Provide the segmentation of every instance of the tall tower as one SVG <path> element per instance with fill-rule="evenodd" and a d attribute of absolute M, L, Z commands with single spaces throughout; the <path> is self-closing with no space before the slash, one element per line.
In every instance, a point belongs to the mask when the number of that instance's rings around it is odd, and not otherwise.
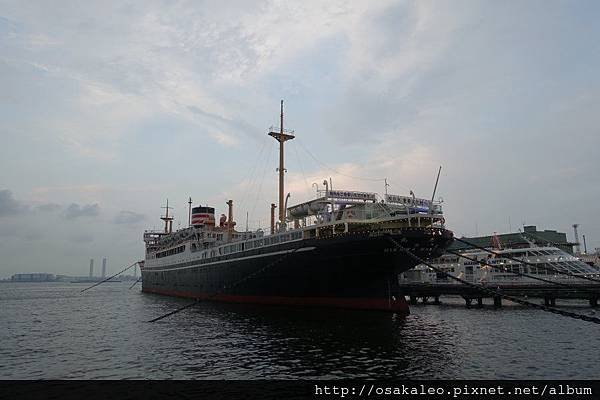
<path fill-rule="evenodd" d="M 106 276 L 107 260 L 108 259 L 104 258 L 102 260 L 102 278 L 105 278 Z"/>
<path fill-rule="evenodd" d="M 92 278 L 93 277 L 94 261 L 93 259 L 90 259 L 89 274 L 89 278 Z"/>
<path fill-rule="evenodd" d="M 575 254 L 580 254 L 580 246 L 578 234 L 578 228 L 579 224 L 573 224 L 574 233 L 575 243 L 576 243 L 575 248 Z"/>
<path fill-rule="evenodd" d="M 284 117 L 283 108 L 283 100 L 281 100 L 280 115 L 280 127 L 279 132 L 271 131 L 267 134 L 279 142 L 279 166 L 278 170 L 279 174 L 279 222 L 283 223 L 285 219 L 284 192 L 284 174 L 285 170 L 284 165 L 284 143 L 287 141 L 295 138 L 293 131 L 284 131 L 284 126 L 283 121 Z"/>

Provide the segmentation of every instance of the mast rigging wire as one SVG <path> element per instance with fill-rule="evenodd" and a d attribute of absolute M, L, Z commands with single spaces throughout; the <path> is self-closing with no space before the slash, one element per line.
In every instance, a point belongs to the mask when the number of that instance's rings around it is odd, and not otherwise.
<path fill-rule="evenodd" d="M 360 180 L 377 182 L 381 182 L 385 181 L 385 178 L 369 178 L 352 176 L 347 174 L 342 173 L 321 161 L 308 150 L 303 144 L 301 140 L 298 140 L 298 142 L 305 152 L 319 164 L 331 171 L 339 175 L 350 178 Z"/>
<path fill-rule="evenodd" d="M 259 151 L 252 164 L 251 168 L 247 170 L 248 174 L 241 183 L 248 181 L 248 184 L 244 191 L 243 197 L 240 202 L 240 209 L 244 209 L 246 205 L 246 201 L 251 191 L 254 186 L 254 181 L 256 177 L 255 173 L 260 163 L 260 161 L 263 155 L 263 151 L 265 150 L 267 142 L 266 138 L 263 138 Z"/>
<path fill-rule="evenodd" d="M 305 184 L 310 193 L 311 187 L 308 182 L 306 175 L 304 171 L 303 165 L 296 146 L 292 146 L 302 173 Z"/>
<path fill-rule="evenodd" d="M 262 188 L 268 167 L 269 163 L 271 160 L 271 156 L 273 152 L 273 147 L 275 146 L 269 146 L 269 151 L 267 157 L 266 157 L 262 175 L 257 191 L 256 189 L 256 194 L 252 209 L 250 213 L 250 214 L 254 214 L 258 200 L 259 197 L 262 193 Z"/>

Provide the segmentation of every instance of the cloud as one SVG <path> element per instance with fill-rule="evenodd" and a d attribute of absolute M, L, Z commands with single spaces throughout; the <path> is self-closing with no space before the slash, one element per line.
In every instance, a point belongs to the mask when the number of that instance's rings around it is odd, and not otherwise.
<path fill-rule="evenodd" d="M 221 207 L 226 199 L 233 198 L 240 215 L 268 223 L 269 203 L 277 198 L 276 143 L 265 134 L 269 124 L 278 125 L 278 99 L 286 99 L 286 126 L 297 128 L 297 138 L 286 145 L 286 191 L 292 192 L 291 203 L 315 197 L 311 184 L 332 176 L 334 188 L 384 192 L 382 178 L 387 178 L 390 193 L 431 196 L 438 165 L 444 165 L 437 192 L 444 197 L 449 227 L 463 233 L 499 231 L 509 217 L 559 229 L 575 222 L 586 222 L 588 241 L 600 238 L 599 206 L 592 199 L 600 197 L 597 160 L 600 93 L 599 60 L 596 43 L 598 4 L 573 7 L 556 2 L 543 9 L 534 3 L 515 8 L 514 4 L 487 2 L 466 6 L 443 2 L 383 0 L 375 2 L 315 1 L 291 3 L 274 0 L 175 4 L 166 9 L 159 1 L 124 5 L 118 1 L 57 7 L 49 3 L 4 3 L 0 26 L 0 79 L 6 111 L 0 136 L 9 145 L 0 150 L 5 170 L 19 172 L 6 175 L 4 185 L 22 196 L 16 200 L 10 191 L 0 192 L 0 216 L 20 213 L 18 218 L 1 218 L 0 235 L 14 236 L 14 242 L 22 242 L 27 226 L 45 232 L 44 242 L 55 239 L 56 217 L 71 218 L 69 229 L 82 229 L 88 213 L 107 215 L 94 223 L 95 248 L 102 244 L 128 257 L 139 248 L 122 244 L 139 239 L 130 229 L 117 229 L 124 238 L 116 243 L 114 226 L 135 228 L 138 216 L 155 214 L 151 207 L 166 196 L 181 199 L 174 212 L 187 219 L 187 195 Z M 9 252 L 24 266 L 43 264 L 33 255 L 16 249 Z M 60 249 L 70 256 L 85 247 L 67 244 L 65 250 L 54 244 L 39 254 Z M 301 141 L 323 162 L 316 162 L 298 146 Z M 27 159 L 10 157 L 14 151 L 28 154 Z M 85 208 L 96 203 L 103 203 L 102 210 Z M 153 160 L 152 174 L 148 174 L 148 160 Z M 44 168 L 30 168 L 38 160 Z M 74 181 L 83 186 L 61 186 Z"/>
<path fill-rule="evenodd" d="M 125 211 L 121 211 L 115 216 L 114 221 L 115 224 L 135 224 L 142 221 L 146 219 L 145 215 L 133 212 L 134 211 L 127 211 L 123 210 Z"/>
<path fill-rule="evenodd" d="M 0 190 L 0 216 L 7 216 L 21 213 L 27 211 L 28 207 L 20 202 L 14 199 L 12 192 L 9 190 L 3 189 L 5 190 Z"/>
<path fill-rule="evenodd" d="M 36 207 L 36 211 L 37 210 L 44 212 L 53 212 L 58 210 L 62 208 L 62 206 L 58 204 L 54 203 L 45 203 L 47 204 L 42 204 Z"/>
<path fill-rule="evenodd" d="M 91 234 L 87 233 L 76 233 L 68 236 L 68 239 L 73 242 L 78 243 L 90 243 L 94 241 L 94 237 Z"/>
<path fill-rule="evenodd" d="M 45 235 L 43 233 L 39 232 L 30 232 L 24 235 L 24 239 L 30 241 L 35 241 L 43 239 Z"/>
<path fill-rule="evenodd" d="M 64 214 L 64 218 L 69 219 L 75 219 L 81 217 L 94 217 L 99 215 L 100 208 L 98 204 L 90 204 L 81 206 L 75 203 L 73 203 L 67 207 Z"/>

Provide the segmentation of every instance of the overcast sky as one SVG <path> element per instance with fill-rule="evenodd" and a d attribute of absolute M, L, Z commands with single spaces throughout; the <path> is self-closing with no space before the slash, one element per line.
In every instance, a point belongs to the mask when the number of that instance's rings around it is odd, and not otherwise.
<path fill-rule="evenodd" d="M 160 208 L 168 197 L 180 224 L 187 224 L 187 199 L 217 207 L 217 213 L 226 212 L 225 201 L 233 198 L 238 224 L 243 226 L 248 211 L 251 229 L 268 224 L 269 204 L 276 201 L 276 142 L 266 135 L 270 125 L 278 125 L 279 99 L 286 100 L 286 126 L 296 131 L 297 139 L 287 143 L 287 179 L 292 203 L 313 197 L 311 184 L 332 177 L 334 188 L 384 192 L 382 178 L 388 178 L 390 192 L 430 197 L 439 165 L 443 166 L 438 193 L 444 200 L 447 225 L 460 236 L 515 231 L 525 223 L 565 232 L 573 239 L 572 223 L 579 223 L 589 248 L 600 247 L 600 23 L 599 1 L 301 1 L 146 1 L 115 1 L 0 1 L 0 278 L 19 272 L 50 272 L 86 275 L 90 258 L 108 257 L 110 272 L 144 257 L 142 230 L 161 227 Z"/>

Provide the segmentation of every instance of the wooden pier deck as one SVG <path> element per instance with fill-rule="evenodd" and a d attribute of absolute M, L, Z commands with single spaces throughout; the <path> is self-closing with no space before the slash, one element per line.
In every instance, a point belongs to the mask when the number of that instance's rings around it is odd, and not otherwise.
<path fill-rule="evenodd" d="M 600 284 L 573 284 L 569 287 L 534 284 L 521 284 L 495 285 L 489 284 L 480 287 L 490 289 L 509 296 L 525 298 L 543 298 L 546 306 L 556 306 L 556 299 L 584 299 L 589 301 L 590 306 L 597 307 L 600 296 Z M 475 300 L 478 307 L 483 306 L 483 298 L 493 298 L 495 307 L 502 307 L 502 297 L 492 295 L 462 284 L 455 284 L 405 283 L 400 283 L 404 295 L 409 299 L 410 304 L 416 304 L 420 298 L 423 303 L 429 303 L 431 298 L 432 304 L 440 304 L 440 297 L 446 295 L 458 295 L 464 299 L 467 307 L 471 306 Z"/>

